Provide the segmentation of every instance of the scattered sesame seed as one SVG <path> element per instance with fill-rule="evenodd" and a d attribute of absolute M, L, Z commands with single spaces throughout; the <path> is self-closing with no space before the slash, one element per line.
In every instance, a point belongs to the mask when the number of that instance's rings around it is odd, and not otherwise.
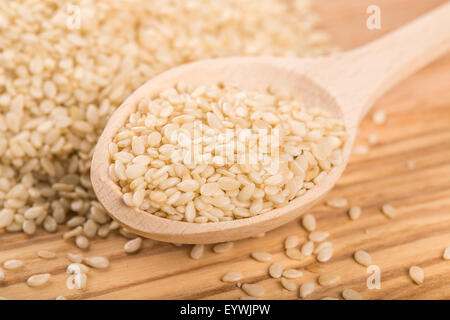
<path fill-rule="evenodd" d="M 300 288 L 299 293 L 300 298 L 305 298 L 310 295 L 312 294 L 315 289 L 315 283 L 313 282 L 307 282 L 303 284 L 302 284 Z"/>
<path fill-rule="evenodd" d="M 361 250 L 359 250 L 354 253 L 354 260 L 358 263 L 364 266 L 369 266 L 372 264 L 372 260 L 370 254 L 365 251 Z"/>
<path fill-rule="evenodd" d="M 303 227 L 309 232 L 311 232 L 315 230 L 316 226 L 316 222 L 315 217 L 311 214 L 307 214 L 303 216 L 302 223 Z"/>
<path fill-rule="evenodd" d="M 190 255 L 191 258 L 197 260 L 201 258 L 204 252 L 204 247 L 206 247 L 202 244 L 196 244 L 198 245 L 194 245 L 191 250 Z"/>
<path fill-rule="evenodd" d="M 46 273 L 47 274 L 40 274 L 34 275 L 28 278 L 26 282 L 28 286 L 33 287 L 38 287 L 42 286 L 46 283 L 47 283 L 50 278 L 50 274 Z"/>
<path fill-rule="evenodd" d="M 329 206 L 335 208 L 343 208 L 348 206 L 348 202 L 347 199 L 343 198 L 334 198 L 327 200 L 326 203 Z"/>
<path fill-rule="evenodd" d="M 362 211 L 361 207 L 357 206 L 353 206 L 349 209 L 348 214 L 351 220 L 355 220 L 359 218 L 361 215 Z"/>
<path fill-rule="evenodd" d="M 310 240 L 314 242 L 321 242 L 328 238 L 330 234 L 329 232 L 318 231 L 314 231 L 310 233 L 308 237 L 309 239 Z"/>
<path fill-rule="evenodd" d="M 292 269 L 288 269 L 284 271 L 282 275 L 284 278 L 291 279 L 295 279 L 300 277 L 303 276 L 303 272 L 298 270 Z"/>
<path fill-rule="evenodd" d="M 273 278 L 279 278 L 281 277 L 283 273 L 283 269 L 282 265 L 278 262 L 274 262 L 269 268 L 269 275 Z"/>
<path fill-rule="evenodd" d="M 234 246 L 234 242 L 226 242 L 224 243 L 217 244 L 213 247 L 213 251 L 218 254 L 227 252 L 231 250 Z"/>
<path fill-rule="evenodd" d="M 267 262 L 272 260 L 272 255 L 270 253 L 264 252 L 253 252 L 251 255 L 251 257 L 257 261 L 262 262 Z"/>
<path fill-rule="evenodd" d="M 387 217 L 392 219 L 395 218 L 396 212 L 395 208 L 392 205 L 388 204 L 384 204 L 381 208 L 382 213 L 387 216 Z"/>
<path fill-rule="evenodd" d="M 321 274 L 318 278 L 318 283 L 322 286 L 331 286 L 337 284 L 340 280 L 341 279 L 340 275 L 339 275 L 335 273 L 324 273 L 326 274 Z"/>
<path fill-rule="evenodd" d="M 418 285 L 422 284 L 424 281 L 424 275 L 425 277 L 424 271 L 423 269 L 417 266 L 411 266 L 409 270 L 409 274 L 412 280 Z"/>
<path fill-rule="evenodd" d="M 288 249 L 296 247 L 300 242 L 300 241 L 299 237 L 295 236 L 289 236 L 285 241 L 285 248 Z"/>
<path fill-rule="evenodd" d="M 262 297 L 265 293 L 265 291 L 263 287 L 257 284 L 243 284 L 241 287 L 242 290 L 247 294 L 252 297 Z"/>
<path fill-rule="evenodd" d="M 444 251 L 443 255 L 443 259 L 446 260 L 450 260 L 450 247 L 447 247 Z"/>
<path fill-rule="evenodd" d="M 375 124 L 380 125 L 385 123 L 387 118 L 386 112 L 383 110 L 375 110 L 372 115 L 372 119 Z"/>
<path fill-rule="evenodd" d="M 346 300 L 363 300 L 363 297 L 356 291 L 352 289 L 345 289 L 342 293 L 343 298 Z"/>
<path fill-rule="evenodd" d="M 292 281 L 284 278 L 281 278 L 281 283 L 284 288 L 289 291 L 296 291 L 298 289 L 298 285 Z"/>
<path fill-rule="evenodd" d="M 231 271 L 227 273 L 222 277 L 222 281 L 225 282 L 235 282 L 243 279 L 243 275 L 241 272 Z"/>

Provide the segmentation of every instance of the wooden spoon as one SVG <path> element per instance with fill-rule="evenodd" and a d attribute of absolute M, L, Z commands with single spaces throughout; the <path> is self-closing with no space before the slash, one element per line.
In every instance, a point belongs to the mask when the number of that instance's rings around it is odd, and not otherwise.
<path fill-rule="evenodd" d="M 443 54 L 450 48 L 450 3 L 447 3 L 392 33 L 368 45 L 345 53 L 327 57 L 311 59 L 279 58 L 271 57 L 239 57 L 205 60 L 184 65 L 170 70 L 150 80 L 133 93 L 112 116 L 98 142 L 92 161 L 91 176 L 94 190 L 99 200 L 114 219 L 129 230 L 143 236 L 157 240 L 178 243 L 215 243 L 246 238 L 278 227 L 298 217 L 326 195 L 338 180 L 347 164 L 360 120 L 367 112 L 377 98 L 399 81 Z M 332 169 L 323 181 L 304 195 L 292 201 L 288 205 L 254 217 L 226 222 L 200 224 L 175 221 L 159 217 L 125 205 L 119 188 L 108 176 L 109 156 L 108 145 L 136 107 L 138 102 L 144 97 L 153 97 L 163 90 L 174 86 L 179 82 L 183 82 L 198 85 L 222 83 L 236 83 L 244 89 L 265 90 L 269 87 L 282 88 L 301 99 L 307 107 L 319 107 L 325 109 L 335 117 L 344 121 L 350 137 L 343 148 L 344 163 Z"/>

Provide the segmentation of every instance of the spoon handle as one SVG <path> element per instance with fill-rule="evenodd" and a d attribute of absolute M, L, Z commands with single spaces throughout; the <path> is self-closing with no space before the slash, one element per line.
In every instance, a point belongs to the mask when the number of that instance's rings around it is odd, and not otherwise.
<path fill-rule="evenodd" d="M 338 101 L 340 105 L 346 107 L 345 111 L 356 126 L 369 110 L 377 98 L 400 81 L 450 50 L 450 2 L 447 2 L 410 23 L 383 37 L 367 45 L 322 61 L 324 68 L 319 68 L 320 72 L 315 75 L 311 73 L 311 77 L 327 86 Z"/>

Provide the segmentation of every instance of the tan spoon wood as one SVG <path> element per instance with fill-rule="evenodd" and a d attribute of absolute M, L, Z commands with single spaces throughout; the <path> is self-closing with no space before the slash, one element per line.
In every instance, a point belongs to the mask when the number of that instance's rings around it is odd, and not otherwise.
<path fill-rule="evenodd" d="M 348 160 L 360 120 L 367 112 L 377 98 L 399 81 L 443 54 L 450 49 L 450 3 L 447 3 L 392 33 L 366 46 L 344 53 L 322 58 L 304 59 L 265 57 L 238 57 L 206 60 L 188 64 L 172 69 L 150 80 L 132 94 L 112 116 L 98 142 L 92 161 L 91 176 L 94 189 L 99 200 L 114 219 L 128 229 L 142 236 L 157 240 L 178 243 L 215 243 L 246 238 L 278 227 L 298 217 L 325 196 L 328 191 L 333 187 L 344 170 Z M 131 113 L 135 111 L 138 101 L 144 97 L 153 97 L 163 90 L 175 86 L 179 81 L 195 85 L 223 83 L 237 84 L 245 89 L 264 90 L 271 87 L 287 89 L 291 94 L 303 100 L 305 106 L 324 108 L 337 118 L 343 119 L 348 131 L 349 137 L 343 148 L 344 163 L 332 169 L 326 178 L 317 186 L 285 206 L 254 217 L 226 222 L 199 224 L 175 221 L 159 217 L 125 205 L 119 188 L 108 176 L 109 157 L 108 146 L 117 132 L 124 124 Z"/>

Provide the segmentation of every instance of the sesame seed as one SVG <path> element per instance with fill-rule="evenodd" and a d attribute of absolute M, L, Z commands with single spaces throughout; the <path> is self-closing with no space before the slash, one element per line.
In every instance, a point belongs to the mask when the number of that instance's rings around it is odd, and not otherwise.
<path fill-rule="evenodd" d="M 142 238 L 138 237 L 139 238 L 136 238 L 127 242 L 124 246 L 124 251 L 129 254 L 134 253 L 140 250 L 143 241 Z"/>
<path fill-rule="evenodd" d="M 243 284 L 241 287 L 242 290 L 247 294 L 252 297 L 262 297 L 265 293 L 265 291 L 263 287 L 257 284 Z"/>
<path fill-rule="evenodd" d="M 8 270 L 15 270 L 19 268 L 23 267 L 24 263 L 20 260 L 14 259 L 10 260 L 8 260 L 4 262 L 3 267 Z"/>
<path fill-rule="evenodd" d="M 288 269 L 284 271 L 282 275 L 284 278 L 291 279 L 295 279 L 301 277 L 303 274 L 304 273 L 298 270 L 292 269 Z"/>
<path fill-rule="evenodd" d="M 364 266 L 369 266 L 372 264 L 372 260 L 370 254 L 365 251 L 361 250 L 359 250 L 354 253 L 354 258 L 356 262 Z"/>
<path fill-rule="evenodd" d="M 280 278 L 283 273 L 283 269 L 282 265 L 278 262 L 274 262 L 269 268 L 269 275 L 273 278 Z"/>
<path fill-rule="evenodd" d="M 251 257 L 257 261 L 262 262 L 268 262 L 272 260 L 273 259 L 271 254 L 266 252 L 253 252 L 252 254 L 251 252 Z"/>
<path fill-rule="evenodd" d="M 28 278 L 26 282 L 28 286 L 33 287 L 38 287 L 42 286 L 47 283 L 50 278 L 50 274 L 46 273 L 47 274 L 40 274 L 34 275 Z"/>
<path fill-rule="evenodd" d="M 41 250 L 37 252 L 38 257 L 39 257 L 43 259 L 52 259 L 56 258 L 56 253 L 49 251 L 45 250 Z"/>
<path fill-rule="evenodd" d="M 348 204 L 348 203 L 347 199 L 343 198 L 333 198 L 328 200 L 327 199 L 326 204 L 329 206 L 335 208 L 343 208 L 347 206 Z"/>
<path fill-rule="evenodd" d="M 302 284 L 300 288 L 299 293 L 300 298 L 305 298 L 310 295 L 312 294 L 315 289 L 315 283 L 313 282 L 307 282 L 303 284 Z"/>
<path fill-rule="evenodd" d="M 109 260 L 107 258 L 103 257 L 90 257 L 82 259 L 84 260 L 82 261 L 89 266 L 98 269 L 103 269 L 108 268 L 109 264 Z"/>
<path fill-rule="evenodd" d="M 284 288 L 289 291 L 296 291 L 298 289 L 298 285 L 292 281 L 284 278 L 281 278 L 281 283 Z"/>
<path fill-rule="evenodd" d="M 343 298 L 346 300 L 363 300 L 363 297 L 356 291 L 352 289 L 345 289 L 342 293 Z"/>
<path fill-rule="evenodd" d="M 286 257 L 287 255 L 290 259 L 297 260 L 301 260 L 305 258 L 305 257 L 298 248 L 290 248 L 285 251 Z"/>
<path fill-rule="evenodd" d="M 351 220 L 355 220 L 359 218 L 361 215 L 362 211 L 361 207 L 357 206 L 353 206 L 349 209 L 348 214 Z"/>
<path fill-rule="evenodd" d="M 417 266 L 412 266 L 411 268 L 410 266 L 409 272 L 410 278 L 418 285 L 422 284 L 424 281 L 424 275 L 425 277 L 424 271 L 423 269 Z"/>
<path fill-rule="evenodd" d="M 225 282 L 236 282 L 243 279 L 243 275 L 241 272 L 231 271 L 227 273 L 222 277 L 222 281 Z"/>
<path fill-rule="evenodd" d="M 387 217 L 392 219 L 395 218 L 396 211 L 394 207 L 392 205 L 388 204 L 384 204 L 381 208 L 382 213 L 386 215 Z"/>
<path fill-rule="evenodd" d="M 326 274 L 321 274 L 318 278 L 318 283 L 322 286 L 331 286 L 337 284 L 340 280 L 341 279 L 340 275 L 333 273 L 324 273 Z"/>
<path fill-rule="evenodd" d="M 444 251 L 443 255 L 443 259 L 446 260 L 450 260 L 450 247 L 447 247 Z"/>
<path fill-rule="evenodd" d="M 305 256 L 311 256 L 314 250 L 314 243 L 313 241 L 309 241 L 304 244 L 303 245 L 301 249 L 301 253 Z"/>
<path fill-rule="evenodd" d="M 285 248 L 288 249 L 292 248 L 297 247 L 300 241 L 299 237 L 295 236 L 289 236 L 285 241 Z"/>
<path fill-rule="evenodd" d="M 232 242 L 226 242 L 224 243 L 217 244 L 213 247 L 213 251 L 218 254 L 223 253 L 225 253 L 229 251 L 234 247 L 234 243 Z"/>
<path fill-rule="evenodd" d="M 333 254 L 333 248 L 331 247 L 326 247 L 319 251 L 316 257 L 317 261 L 322 262 L 326 262 L 330 260 Z"/>
<path fill-rule="evenodd" d="M 373 112 L 372 119 L 375 124 L 380 125 L 384 124 L 386 121 L 386 112 L 383 110 L 377 110 Z"/>
<path fill-rule="evenodd" d="M 305 214 L 302 220 L 302 224 L 305 229 L 309 232 L 311 232 L 315 230 L 316 226 L 316 221 L 313 215 L 309 214 Z"/>
<path fill-rule="evenodd" d="M 190 253 L 190 257 L 193 259 L 197 260 L 201 258 L 204 252 L 204 245 L 202 244 L 198 244 L 193 246 L 191 251 Z"/>
<path fill-rule="evenodd" d="M 328 238 L 330 234 L 329 232 L 315 231 L 314 231 L 310 233 L 308 237 L 309 239 L 310 240 L 314 242 L 321 242 Z"/>

